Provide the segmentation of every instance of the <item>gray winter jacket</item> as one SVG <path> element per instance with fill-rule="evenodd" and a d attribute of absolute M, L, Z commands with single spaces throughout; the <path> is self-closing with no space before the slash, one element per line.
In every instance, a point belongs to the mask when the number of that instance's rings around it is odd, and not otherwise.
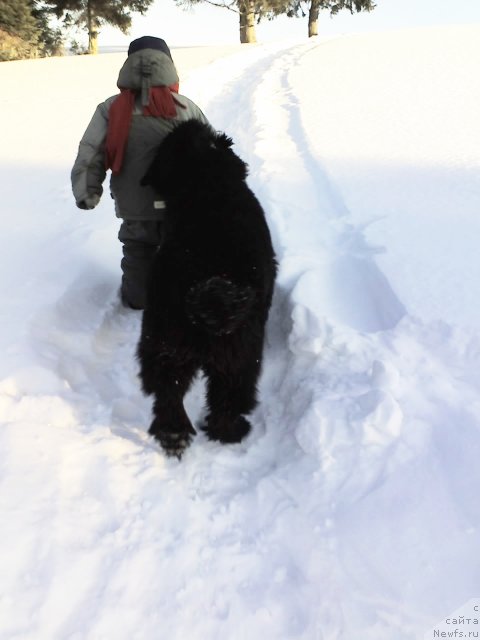
<path fill-rule="evenodd" d="M 149 86 L 171 85 L 178 82 L 178 76 L 174 65 L 169 56 L 161 51 L 150 49 L 144 49 L 129 55 L 120 72 L 117 84 L 120 88 L 132 89 L 139 92 L 132 118 L 126 150 L 121 171 L 116 175 L 112 175 L 110 183 L 111 194 L 114 199 L 117 217 L 129 220 L 151 220 L 161 218 L 161 210 L 154 207 L 155 195 L 150 187 L 141 187 L 140 182 L 155 155 L 156 149 L 165 136 L 171 131 L 178 122 L 190 119 L 197 119 L 203 122 L 208 121 L 200 109 L 190 100 L 182 95 L 178 95 L 178 101 L 184 108 L 178 105 L 176 118 L 161 118 L 143 115 L 141 102 L 142 94 L 142 77 L 145 92 L 145 67 L 152 71 L 148 79 Z M 89 207 L 82 206 L 81 208 L 93 208 L 103 192 L 102 184 L 106 176 L 105 159 L 105 142 L 108 125 L 109 108 L 117 95 L 109 98 L 98 106 L 80 142 L 78 153 L 71 174 L 73 193 L 78 207 L 87 201 L 93 204 Z"/>

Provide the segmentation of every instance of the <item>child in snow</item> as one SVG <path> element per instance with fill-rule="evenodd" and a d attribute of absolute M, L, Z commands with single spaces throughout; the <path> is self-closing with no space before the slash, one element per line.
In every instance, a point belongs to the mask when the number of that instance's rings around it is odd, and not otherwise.
<path fill-rule="evenodd" d="M 98 106 L 81 140 L 77 157 L 72 170 L 72 187 L 77 206 L 81 209 L 93 209 L 98 203 L 103 192 L 102 185 L 108 168 L 112 171 L 110 190 L 115 203 L 116 215 L 123 220 L 118 236 L 123 245 L 121 300 L 125 306 L 135 309 L 143 309 L 145 300 L 145 283 L 150 263 L 161 241 L 162 207 L 151 188 L 140 186 L 140 182 L 154 157 L 156 148 L 178 122 L 190 119 L 207 120 L 201 110 L 190 99 L 178 94 L 179 80 L 167 43 L 160 38 L 145 36 L 131 42 L 126 60 L 120 71 L 117 83 L 121 93 L 109 98 Z"/>

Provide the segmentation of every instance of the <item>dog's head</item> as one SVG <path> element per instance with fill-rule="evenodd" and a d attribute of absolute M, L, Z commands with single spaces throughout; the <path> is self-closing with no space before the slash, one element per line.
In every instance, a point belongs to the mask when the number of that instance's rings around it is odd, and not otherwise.
<path fill-rule="evenodd" d="M 163 197 L 193 188 L 197 185 L 202 185 L 205 189 L 209 184 L 230 183 L 245 180 L 247 175 L 247 166 L 232 150 L 233 141 L 224 133 L 214 131 L 210 125 L 192 119 L 179 124 L 168 134 L 159 147 L 154 159 L 147 172 L 141 181 L 141 185 L 150 185 L 157 193 Z"/>

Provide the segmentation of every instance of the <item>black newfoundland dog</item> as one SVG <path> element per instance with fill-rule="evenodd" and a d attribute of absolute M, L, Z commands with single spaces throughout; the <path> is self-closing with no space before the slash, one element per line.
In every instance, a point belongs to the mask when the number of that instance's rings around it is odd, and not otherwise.
<path fill-rule="evenodd" d="M 227 136 L 196 120 L 190 120 L 177 126 L 163 141 L 142 183 L 150 185 L 165 203 L 164 241 L 155 258 L 149 280 L 138 353 L 142 386 L 145 393 L 154 396 L 153 419 L 149 431 L 160 443 L 167 454 L 180 458 L 195 432 L 183 404 L 184 397 L 196 373 L 201 369 L 206 376 L 208 411 L 203 428 L 209 438 L 226 443 L 240 442 L 249 432 L 250 424 L 246 417 L 256 405 L 257 382 L 261 367 L 265 326 L 272 298 L 276 269 L 275 255 L 262 207 L 246 183 L 247 166 L 231 149 L 233 142 Z"/>

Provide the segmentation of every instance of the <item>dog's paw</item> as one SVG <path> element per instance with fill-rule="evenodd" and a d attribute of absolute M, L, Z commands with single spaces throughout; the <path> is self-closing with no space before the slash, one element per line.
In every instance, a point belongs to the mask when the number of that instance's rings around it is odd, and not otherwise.
<path fill-rule="evenodd" d="M 188 427 L 179 431 L 175 431 L 161 427 L 158 423 L 158 419 L 155 419 L 150 427 L 149 432 L 159 443 L 168 457 L 176 457 L 180 460 L 183 454 L 191 442 L 196 432 L 191 426 Z"/>
<path fill-rule="evenodd" d="M 251 429 L 251 424 L 244 416 L 240 416 L 233 418 L 227 416 L 217 417 L 207 416 L 206 421 L 202 429 L 210 440 L 220 441 L 222 443 L 239 443 L 248 435 Z"/>

